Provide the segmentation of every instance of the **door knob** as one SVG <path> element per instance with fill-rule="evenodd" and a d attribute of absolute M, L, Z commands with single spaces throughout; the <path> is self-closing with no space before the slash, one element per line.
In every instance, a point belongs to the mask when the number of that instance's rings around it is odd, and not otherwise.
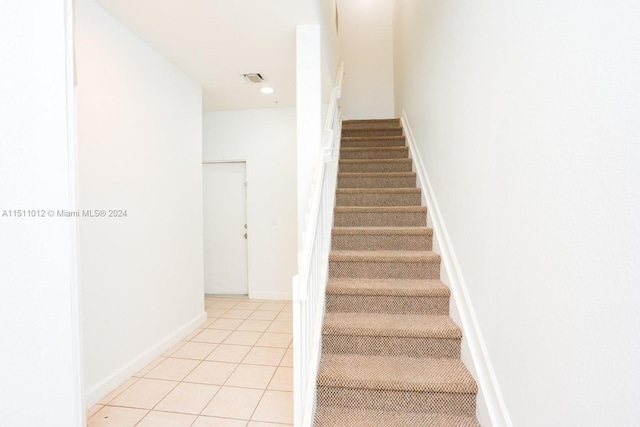
<path fill-rule="evenodd" d="M 247 234 L 246 232 L 243 236 L 246 240 L 247 238 Z"/>

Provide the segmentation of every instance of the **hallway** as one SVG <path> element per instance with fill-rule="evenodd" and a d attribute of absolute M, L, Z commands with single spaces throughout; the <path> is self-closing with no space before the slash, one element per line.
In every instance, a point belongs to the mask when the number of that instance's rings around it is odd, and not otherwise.
<path fill-rule="evenodd" d="M 206 296 L 205 301 L 208 321 L 132 377 L 90 409 L 88 415 L 88 427 L 164 427 L 265 427 L 290 426 L 293 418 L 292 377 L 292 302 L 253 300 L 239 298 Z"/>

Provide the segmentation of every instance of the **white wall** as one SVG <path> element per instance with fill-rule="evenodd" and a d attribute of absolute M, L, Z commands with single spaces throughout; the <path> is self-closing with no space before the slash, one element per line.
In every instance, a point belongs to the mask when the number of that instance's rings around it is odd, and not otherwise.
<path fill-rule="evenodd" d="M 76 52 L 78 79 L 79 159 L 80 202 L 83 209 L 122 209 L 127 211 L 127 218 L 86 218 L 81 221 L 80 238 L 86 383 L 89 405 L 205 320 L 203 297 L 202 188 L 201 161 L 201 88 L 91 0 L 77 0 L 76 5 Z"/>
<path fill-rule="evenodd" d="M 369 0 L 340 0 L 338 4 L 339 12 L 339 42 L 345 69 L 342 105 L 344 119 L 394 118 L 393 29 L 393 2 L 386 0 L 373 2 Z"/>
<path fill-rule="evenodd" d="M 3 339 L 0 369 L 0 423 L 5 426 L 24 427 L 46 424 L 55 427 L 79 427 L 83 425 L 84 413 L 80 391 L 82 384 L 79 345 L 74 221 L 67 218 L 48 217 L 48 209 L 73 209 L 75 196 L 74 141 L 73 132 L 68 131 L 67 123 L 73 124 L 72 68 L 70 64 L 71 31 L 69 2 L 41 0 L 33 2 L 0 2 L 0 15 L 0 104 L 0 335 Z M 4 211 L 34 209 L 46 217 L 16 217 L 17 213 Z"/>
<path fill-rule="evenodd" d="M 634 1 L 592 2 L 561 2 L 546 0 L 534 2 L 403 0 L 397 9 L 395 81 L 397 115 L 405 110 L 415 134 L 465 281 L 496 377 L 514 426 L 627 426 L 640 424 L 640 341 L 637 334 L 640 323 L 640 228 L 637 223 L 640 206 L 640 107 L 638 95 L 640 91 L 640 4 Z"/>
<path fill-rule="evenodd" d="M 321 38 L 322 64 L 322 81 L 323 101 L 324 105 L 328 103 L 334 84 L 337 69 L 342 61 L 336 25 L 337 4 L 337 0 L 315 0 L 316 6 L 316 13 L 318 17 L 318 22 L 320 26 Z"/>
<path fill-rule="evenodd" d="M 203 161 L 246 160 L 247 188 L 248 262 L 249 297 L 254 298 L 277 299 L 291 299 L 291 279 L 296 273 L 297 265 L 296 176 L 296 108 L 271 108 L 263 109 L 203 113 Z"/>
<path fill-rule="evenodd" d="M 319 24 L 311 25 L 297 25 L 296 30 L 296 131 L 297 202 L 298 246 L 301 251 L 303 244 L 303 234 L 306 228 L 309 203 L 312 196 L 313 186 L 322 140 L 322 122 L 323 118 L 322 103 L 322 63 L 321 40 L 321 28 Z"/>

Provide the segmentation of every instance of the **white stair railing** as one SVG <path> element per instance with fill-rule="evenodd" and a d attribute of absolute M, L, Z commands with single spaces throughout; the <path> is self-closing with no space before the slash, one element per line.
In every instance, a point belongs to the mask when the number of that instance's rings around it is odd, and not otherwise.
<path fill-rule="evenodd" d="M 341 116 L 338 100 L 341 95 L 343 68 L 341 63 L 336 78 L 336 84 L 332 92 L 325 123 L 321 150 L 316 167 L 302 248 L 298 255 L 298 273 L 293 279 L 294 379 L 294 427 L 310 427 L 314 419 L 317 377 L 321 348 L 321 335 L 325 306 L 325 290 L 328 272 L 328 263 L 335 196 L 341 128 Z"/>

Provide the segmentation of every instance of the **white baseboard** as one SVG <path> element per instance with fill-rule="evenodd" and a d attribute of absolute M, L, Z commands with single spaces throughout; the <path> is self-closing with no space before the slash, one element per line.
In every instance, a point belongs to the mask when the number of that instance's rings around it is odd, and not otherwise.
<path fill-rule="evenodd" d="M 292 301 L 292 292 L 249 292 L 249 299 L 275 300 L 288 301 Z"/>
<path fill-rule="evenodd" d="M 499 387 L 473 307 L 459 264 L 443 219 L 424 164 L 416 144 L 406 112 L 403 110 L 401 119 L 406 138 L 422 192 L 425 199 L 436 242 L 442 259 L 443 274 L 451 290 L 452 302 L 459 318 L 463 332 L 463 345 L 468 348 L 462 350 L 462 359 L 475 376 L 480 391 L 477 401 L 477 413 L 479 421 L 486 427 L 490 427 L 487 423 L 494 427 L 511 427 L 512 423 Z"/>
<path fill-rule="evenodd" d="M 136 357 L 128 363 L 89 389 L 85 393 L 85 401 L 88 409 L 134 374 L 143 368 L 173 345 L 189 334 L 206 321 L 208 313 L 204 312 L 199 315 L 177 330 L 169 335 L 159 342 Z"/>

